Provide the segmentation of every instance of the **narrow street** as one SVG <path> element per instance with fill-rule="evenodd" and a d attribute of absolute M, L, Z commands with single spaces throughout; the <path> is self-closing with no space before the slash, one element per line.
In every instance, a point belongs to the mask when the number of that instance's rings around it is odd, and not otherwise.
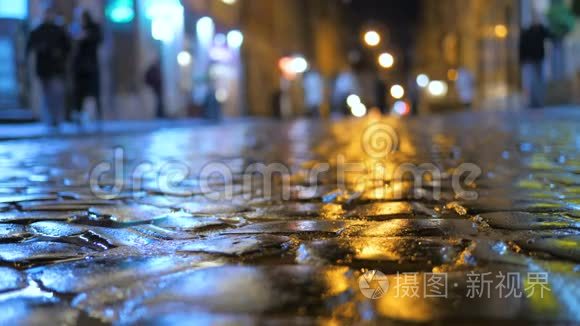
<path fill-rule="evenodd" d="M 579 109 L 548 109 L 511 112 L 475 112 L 404 119 L 370 116 L 336 121 L 298 120 L 287 122 L 251 120 L 219 125 L 200 125 L 128 134 L 14 140 L 0 142 L 0 280 L 1 324 L 89 324 L 114 323 L 185 324 L 189 323 L 250 324 L 262 323 L 323 324 L 382 323 L 390 321 L 429 322 L 442 320 L 459 323 L 499 321 L 580 323 L 580 158 Z"/>

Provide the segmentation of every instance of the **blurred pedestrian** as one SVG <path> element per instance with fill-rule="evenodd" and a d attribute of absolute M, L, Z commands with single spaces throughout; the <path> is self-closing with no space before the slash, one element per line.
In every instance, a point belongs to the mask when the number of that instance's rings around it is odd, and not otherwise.
<path fill-rule="evenodd" d="M 408 96 L 410 103 L 410 110 L 409 115 L 416 115 L 419 113 L 419 109 L 421 104 L 422 95 L 422 91 L 420 87 L 417 82 L 417 78 L 413 75 L 408 75 L 407 87 L 408 91 Z"/>
<path fill-rule="evenodd" d="M 534 13 L 532 25 L 522 31 L 520 38 L 519 49 L 520 63 L 522 66 L 524 87 L 529 97 L 529 105 L 533 108 L 539 108 L 544 106 L 545 87 L 544 72 L 543 66 L 545 55 L 545 41 L 552 36 L 549 31 L 542 23 L 538 14 Z"/>
<path fill-rule="evenodd" d="M 360 89 L 358 80 L 356 76 L 350 67 L 346 67 L 336 78 L 334 85 L 334 89 L 332 99 L 333 104 L 333 108 L 335 111 L 345 115 L 349 115 L 350 113 L 349 107 L 347 105 L 346 100 L 348 96 L 353 94 L 360 96 Z"/>
<path fill-rule="evenodd" d="M 460 67 L 457 72 L 457 79 L 455 84 L 460 101 L 463 109 L 467 109 L 468 110 L 472 108 L 475 92 L 475 83 L 473 75 L 470 70 L 464 67 Z"/>
<path fill-rule="evenodd" d="M 26 52 L 27 56 L 32 52 L 35 52 L 36 73 L 40 81 L 42 90 L 42 116 L 44 121 L 49 127 L 57 129 L 64 120 L 65 108 L 65 80 L 67 61 L 70 52 L 71 46 L 70 38 L 65 29 L 55 23 L 56 13 L 50 8 L 45 11 L 43 21 L 37 28 L 32 31 L 28 39 Z"/>
<path fill-rule="evenodd" d="M 160 119 L 165 118 L 165 114 L 163 98 L 162 72 L 161 65 L 161 59 L 157 57 L 152 63 L 147 70 L 145 74 L 145 82 L 152 90 L 154 94 L 156 102 L 155 111 L 155 116 Z"/>
<path fill-rule="evenodd" d="M 203 103 L 203 106 L 205 110 L 205 118 L 215 122 L 220 121 L 222 116 L 221 111 L 221 105 L 216 96 L 217 91 L 215 86 L 216 82 L 211 78 L 207 77 L 206 84 L 207 88 Z"/>
<path fill-rule="evenodd" d="M 324 97 L 324 81 L 322 77 L 316 69 L 312 69 L 306 73 L 304 77 L 304 92 L 306 112 L 307 116 L 312 117 L 316 117 L 320 116 L 321 107 L 323 103 Z"/>
<path fill-rule="evenodd" d="M 75 38 L 75 48 L 73 62 L 74 98 L 74 109 L 76 110 L 77 120 L 80 124 L 83 111 L 83 104 L 86 99 L 91 97 L 95 99 L 97 114 L 97 118 L 100 122 L 104 119 L 100 95 L 100 70 L 98 56 L 98 50 L 103 39 L 101 27 L 93 19 L 88 11 L 81 11 L 81 28 L 78 34 Z"/>
<path fill-rule="evenodd" d="M 387 114 L 390 112 L 389 111 L 387 107 L 387 86 L 385 82 L 380 78 L 378 77 L 377 76 L 374 84 L 375 106 L 379 109 L 382 114 Z"/>
<path fill-rule="evenodd" d="M 277 87 L 273 92 L 271 96 L 271 109 L 273 113 L 274 118 L 279 119 L 283 118 L 282 117 L 282 107 L 281 103 L 282 99 L 282 91 L 280 87 Z"/>

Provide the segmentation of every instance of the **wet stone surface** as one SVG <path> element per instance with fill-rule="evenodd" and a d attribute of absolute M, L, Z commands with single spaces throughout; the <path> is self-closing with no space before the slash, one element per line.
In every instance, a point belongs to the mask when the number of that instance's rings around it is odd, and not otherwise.
<path fill-rule="evenodd" d="M 579 113 L 568 109 L 514 113 L 476 113 L 408 120 L 381 119 L 372 115 L 361 120 L 272 122 L 259 121 L 181 129 L 169 129 L 134 135 L 12 141 L 0 144 L 0 323 L 7 324 L 171 324 L 329 324 L 416 322 L 468 323 L 505 321 L 568 324 L 580 323 L 580 194 Z M 386 124 L 395 131 L 386 139 L 372 139 L 368 131 Z M 445 275 L 444 293 L 433 293 L 433 275 Z M 380 146 L 397 143 L 394 152 Z M 467 176 L 475 167 L 479 172 L 474 179 Z M 499 281 L 509 273 L 512 283 Z"/>

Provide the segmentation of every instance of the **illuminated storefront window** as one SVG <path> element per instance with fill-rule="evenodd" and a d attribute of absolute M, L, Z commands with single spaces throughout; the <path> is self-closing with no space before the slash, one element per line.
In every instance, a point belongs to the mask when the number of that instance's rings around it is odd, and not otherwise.
<path fill-rule="evenodd" d="M 28 0 L 4 0 L 0 6 L 0 18 L 21 19 L 26 19 L 28 15 Z"/>

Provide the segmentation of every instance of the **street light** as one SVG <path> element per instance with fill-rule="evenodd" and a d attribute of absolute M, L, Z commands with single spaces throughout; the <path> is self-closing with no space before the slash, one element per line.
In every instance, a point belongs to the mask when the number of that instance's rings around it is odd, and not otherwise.
<path fill-rule="evenodd" d="M 384 68 L 391 68 L 394 64 L 394 57 L 389 53 L 385 52 L 385 53 L 380 54 L 378 58 L 379 65 Z"/>
<path fill-rule="evenodd" d="M 446 82 L 437 80 L 435 80 L 430 82 L 428 86 L 428 90 L 431 95 L 435 97 L 442 97 L 446 95 L 448 91 L 448 86 Z"/>
<path fill-rule="evenodd" d="M 362 103 L 358 103 L 350 108 L 351 114 L 354 116 L 359 118 L 364 116 L 367 112 L 367 110 L 366 106 Z"/>
<path fill-rule="evenodd" d="M 508 33 L 508 28 L 503 24 L 496 24 L 494 28 L 494 32 L 497 38 L 502 38 L 502 39 L 507 37 Z"/>
<path fill-rule="evenodd" d="M 278 65 L 283 74 L 289 79 L 293 79 L 297 75 L 306 72 L 309 66 L 307 61 L 304 57 L 297 55 L 291 56 L 284 57 L 279 60 Z"/>
<path fill-rule="evenodd" d="M 403 87 L 400 85 L 396 84 L 391 87 L 390 92 L 391 96 L 396 99 L 401 99 L 405 95 L 405 91 Z"/>
<path fill-rule="evenodd" d="M 372 47 L 376 46 L 380 43 L 381 39 L 381 37 L 378 32 L 377 32 L 373 30 L 368 30 L 364 35 L 364 40 L 367 45 Z"/>
<path fill-rule="evenodd" d="M 393 112 L 398 115 L 403 116 L 408 115 L 410 112 L 410 107 L 406 102 L 402 100 L 399 100 L 395 102 L 393 106 Z"/>
<path fill-rule="evenodd" d="M 353 107 L 361 103 L 362 103 L 360 98 L 359 96 L 355 94 L 352 94 L 348 96 L 346 100 L 348 106 L 352 108 Z"/>
<path fill-rule="evenodd" d="M 425 74 L 419 74 L 416 79 L 416 82 L 419 87 L 423 88 L 427 87 L 430 81 L 429 77 Z"/>
<path fill-rule="evenodd" d="M 303 57 L 299 56 L 295 56 L 297 57 L 294 57 L 291 63 L 291 68 L 295 73 L 300 74 L 305 72 L 308 68 L 308 64 L 307 60 Z"/>

